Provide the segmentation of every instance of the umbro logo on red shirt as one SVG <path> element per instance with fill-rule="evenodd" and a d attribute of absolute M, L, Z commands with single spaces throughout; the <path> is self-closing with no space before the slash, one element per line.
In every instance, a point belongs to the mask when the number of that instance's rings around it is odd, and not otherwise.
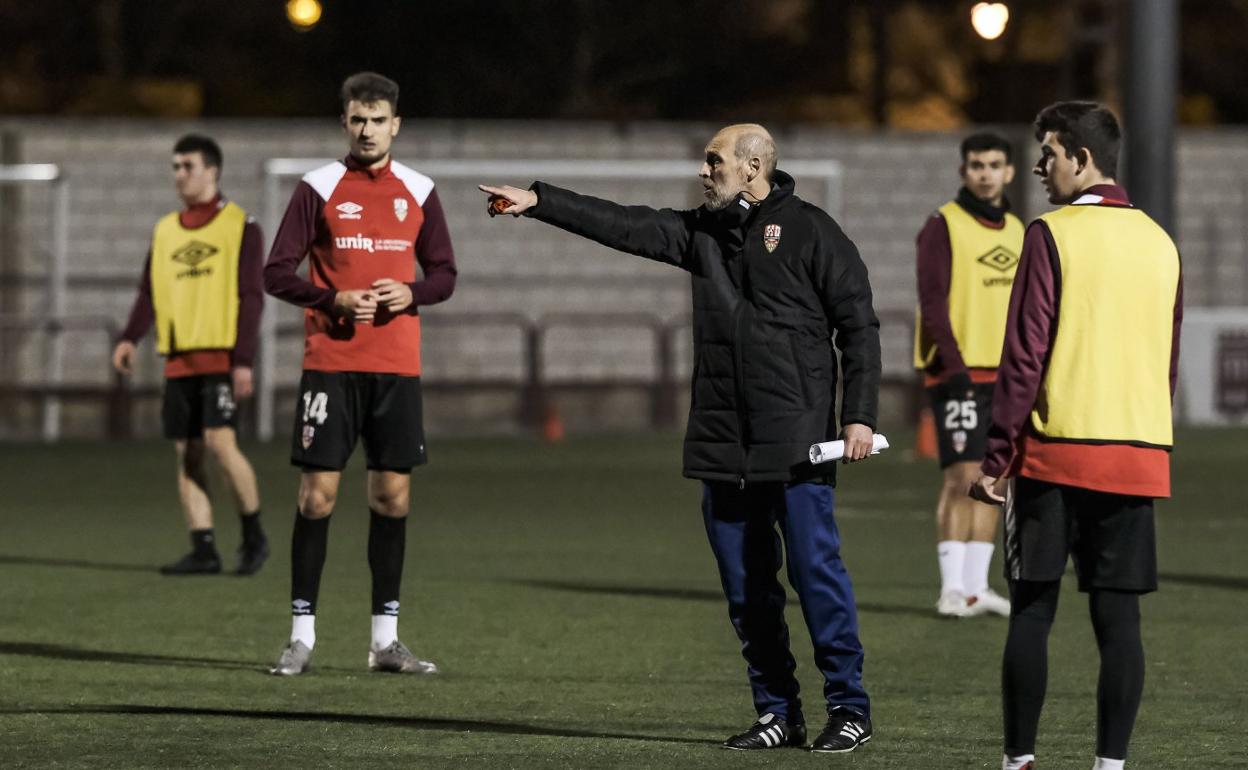
<path fill-rule="evenodd" d="M 364 207 L 356 203 L 349 201 L 338 204 L 335 208 L 340 212 L 338 219 L 361 219 L 361 213 Z"/>

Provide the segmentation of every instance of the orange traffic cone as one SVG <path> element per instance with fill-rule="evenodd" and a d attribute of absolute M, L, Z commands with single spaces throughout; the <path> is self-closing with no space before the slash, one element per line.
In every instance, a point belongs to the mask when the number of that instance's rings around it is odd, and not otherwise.
<path fill-rule="evenodd" d="M 915 457 L 925 459 L 935 459 L 938 454 L 938 448 L 934 417 L 931 409 L 925 407 L 920 412 L 916 431 L 915 448 Z"/>
<path fill-rule="evenodd" d="M 565 429 L 560 415 L 557 408 L 554 404 L 547 404 L 544 413 L 542 428 L 542 434 L 545 441 L 552 443 L 558 443 L 565 439 Z"/>

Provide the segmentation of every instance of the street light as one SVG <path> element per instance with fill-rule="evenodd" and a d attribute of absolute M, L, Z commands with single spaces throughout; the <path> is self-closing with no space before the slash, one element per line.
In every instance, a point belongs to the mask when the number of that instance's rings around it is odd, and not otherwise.
<path fill-rule="evenodd" d="M 319 0 L 287 0 L 285 7 L 287 18 L 297 31 L 304 32 L 311 30 L 318 22 L 322 14 L 322 7 Z"/>
<path fill-rule="evenodd" d="M 1002 35 L 1008 23 L 1009 17 L 1009 7 L 1004 3 L 998 3 L 978 2 L 971 8 L 971 23 L 977 34 L 986 40 L 995 40 Z"/>

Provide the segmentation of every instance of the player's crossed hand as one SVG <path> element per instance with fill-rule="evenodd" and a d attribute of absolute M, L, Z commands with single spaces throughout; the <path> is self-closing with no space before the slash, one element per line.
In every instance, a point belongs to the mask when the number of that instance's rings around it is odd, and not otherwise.
<path fill-rule="evenodd" d="M 373 323 L 380 307 L 393 314 L 401 312 L 409 307 L 413 300 L 411 288 L 408 284 L 389 278 L 383 278 L 373 282 L 369 289 L 340 291 L 335 295 L 334 306 L 339 314 L 348 317 L 356 323 Z"/>
<path fill-rule="evenodd" d="M 536 193 L 530 190 L 526 190 L 506 185 L 500 186 L 478 185 L 479 189 L 490 196 L 487 205 L 487 213 L 492 217 L 498 214 L 510 214 L 517 217 L 537 204 L 538 200 Z"/>
<path fill-rule="evenodd" d="M 374 282 L 371 287 L 377 303 L 392 313 L 398 313 L 409 307 L 413 300 L 411 288 L 408 284 L 389 278 L 383 278 Z"/>
<path fill-rule="evenodd" d="M 371 323 L 375 318 L 378 302 L 376 293 L 370 289 L 364 290 L 354 290 L 338 291 L 335 296 L 334 303 L 335 310 L 341 315 L 348 318 L 356 323 Z"/>

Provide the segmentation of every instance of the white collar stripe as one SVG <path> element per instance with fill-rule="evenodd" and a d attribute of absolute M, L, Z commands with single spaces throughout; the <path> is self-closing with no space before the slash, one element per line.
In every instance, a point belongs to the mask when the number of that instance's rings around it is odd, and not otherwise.
<path fill-rule="evenodd" d="M 1098 204 L 1104 201 L 1104 196 L 1093 194 L 1084 194 L 1074 201 L 1073 201 L 1071 205 L 1093 205 Z"/>
<path fill-rule="evenodd" d="M 397 161 L 391 161 L 391 172 L 402 181 L 418 205 L 423 207 L 425 202 L 434 188 L 434 183 L 432 179 Z"/>
<path fill-rule="evenodd" d="M 306 183 L 325 201 L 329 201 L 334 191 L 347 170 L 346 166 L 340 161 L 333 162 L 305 174 L 301 179 Z"/>

